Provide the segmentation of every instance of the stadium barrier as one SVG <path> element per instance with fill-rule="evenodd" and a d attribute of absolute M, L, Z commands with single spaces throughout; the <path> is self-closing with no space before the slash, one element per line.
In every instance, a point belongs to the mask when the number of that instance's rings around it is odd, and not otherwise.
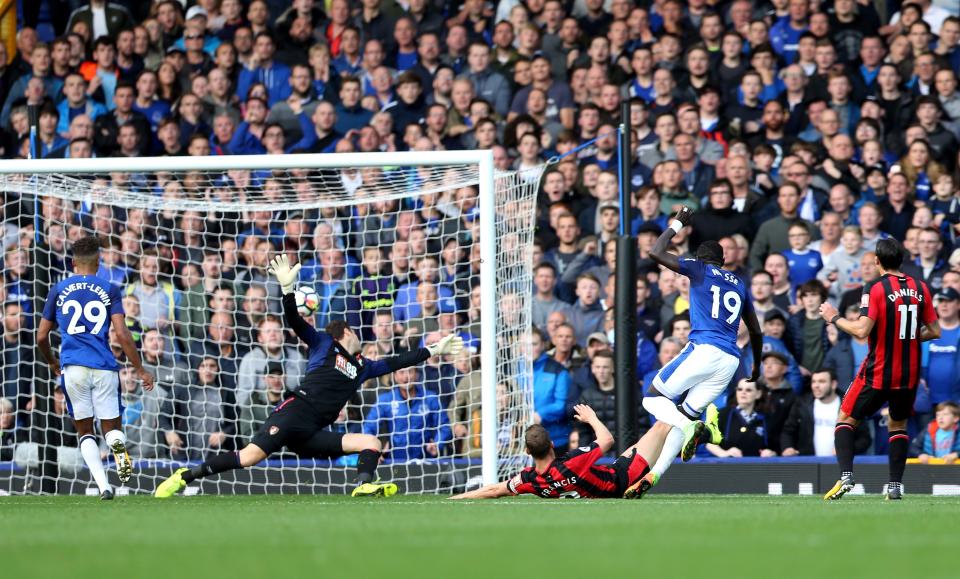
<path fill-rule="evenodd" d="M 834 484 L 839 474 L 836 464 L 832 459 L 812 457 L 787 458 L 699 459 L 692 463 L 676 463 L 656 489 L 657 494 L 728 494 L 821 495 Z M 322 461 L 274 460 L 266 462 L 266 467 L 227 473 L 219 478 L 198 481 L 189 487 L 186 494 L 270 494 L 294 488 L 301 494 L 345 494 L 353 488 L 354 469 L 350 466 Z M 477 486 L 482 478 L 480 460 L 458 459 L 382 465 L 377 473 L 385 480 L 406 481 L 401 492 L 448 494 Z M 908 494 L 960 495 L 960 465 L 930 465 L 912 464 L 905 470 L 904 487 Z M 882 456 L 857 457 L 856 468 L 857 486 L 852 494 L 880 494 L 888 479 L 887 458 Z M 127 486 L 120 489 L 120 494 L 152 492 L 155 480 L 170 473 L 174 466 L 160 461 L 138 464 L 137 473 Z M 37 481 L 29 479 L 26 471 L 9 462 L 0 464 L 0 471 L 7 471 L 0 479 L 0 495 L 21 494 Z M 58 494 L 89 494 L 88 489 L 96 490 L 84 476 L 59 481 Z"/>

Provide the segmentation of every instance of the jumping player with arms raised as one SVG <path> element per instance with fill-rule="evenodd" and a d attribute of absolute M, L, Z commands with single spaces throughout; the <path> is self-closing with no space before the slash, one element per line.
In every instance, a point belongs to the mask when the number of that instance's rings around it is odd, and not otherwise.
<path fill-rule="evenodd" d="M 855 378 L 843 398 L 835 431 L 835 450 L 842 477 L 824 496 L 824 500 L 838 500 L 854 487 L 853 467 L 855 428 L 861 421 L 877 412 L 885 403 L 889 403 L 889 479 L 885 499 L 898 500 L 902 498 L 901 485 L 910 441 L 907 432 L 907 421 L 912 413 L 920 374 L 921 342 L 937 339 L 941 332 L 929 289 L 925 283 L 905 275 L 900 270 L 904 254 L 902 246 L 894 239 L 878 241 L 874 257 L 882 275 L 863 289 L 860 317 L 854 321 L 844 319 L 832 305 L 825 303 L 820 307 L 821 317 L 841 330 L 859 339 L 869 338 L 869 350 Z"/>
<path fill-rule="evenodd" d="M 140 357 L 126 324 L 120 291 L 108 281 L 96 276 L 100 263 L 100 241 L 95 237 L 85 237 L 72 244 L 74 275 L 56 284 L 48 295 L 38 331 L 37 345 L 54 378 L 58 378 L 79 437 L 80 452 L 98 487 L 102 500 L 111 500 L 115 495 L 104 470 L 94 431 L 94 417 L 100 420 L 101 431 L 114 456 L 120 481 L 125 483 L 131 478 L 133 469 L 121 423 L 119 365 L 110 348 L 108 335 L 111 323 L 124 353 L 147 391 L 154 387 L 153 377 L 142 366 Z M 61 330 L 60 358 L 58 362 L 51 351 L 50 334 L 58 326 Z"/>
<path fill-rule="evenodd" d="M 194 480 L 230 470 L 253 466 L 284 447 L 304 458 L 333 458 L 349 454 L 359 454 L 357 466 L 358 476 L 353 496 L 393 496 L 398 490 L 396 484 L 375 482 L 375 473 L 380 457 L 382 445 L 377 437 L 365 434 L 331 432 L 325 429 L 335 421 L 340 411 L 365 381 L 426 361 L 430 357 L 442 354 L 458 355 L 463 347 L 462 339 L 455 334 L 448 335 L 429 347 L 374 361 L 360 357 L 361 343 L 356 333 L 342 321 L 331 322 L 324 332 L 319 332 L 302 319 L 297 310 L 294 288 L 301 264 L 291 267 L 286 255 L 274 258 L 269 271 L 277 278 L 282 290 L 284 315 L 289 327 L 309 346 L 309 359 L 305 374 L 297 388 L 277 407 L 254 436 L 251 442 L 238 452 L 222 453 L 191 469 L 181 468 L 157 487 L 154 497 L 168 498 L 181 491 Z"/>
<path fill-rule="evenodd" d="M 692 458 L 697 446 L 704 442 L 721 443 L 722 436 L 717 425 L 717 411 L 711 403 L 726 389 L 740 364 L 740 351 L 736 342 L 741 317 L 749 331 L 754 360 L 751 382 L 759 378 L 762 344 L 762 333 L 745 283 L 732 273 L 724 270 L 723 249 L 717 241 L 705 241 L 696 249 L 696 259 L 681 259 L 667 250 L 673 237 L 688 224 L 693 212 L 684 206 L 678 213 L 668 229 L 661 234 L 650 253 L 651 257 L 663 266 L 690 279 L 690 312 L 692 329 L 687 344 L 678 355 L 658 372 L 643 401 L 644 408 L 659 420 L 674 427 L 667 438 L 658 461 L 630 493 L 639 498 L 657 483 L 679 452 L 684 462 Z M 706 408 L 707 412 L 706 424 L 698 419 Z M 682 403 L 676 404 L 685 393 Z"/>
<path fill-rule="evenodd" d="M 619 498 L 648 472 L 650 462 L 656 460 L 671 427 L 659 422 L 635 444 L 629 448 L 610 466 L 595 464 L 613 447 L 614 438 L 590 406 L 581 404 L 574 407 L 576 420 L 591 425 L 597 438 L 590 446 L 574 449 L 558 460 L 549 433 L 542 425 L 536 424 L 527 428 L 525 435 L 526 452 L 534 459 L 534 466 L 525 468 L 509 480 L 451 497 L 453 499 L 482 499 L 524 494 L 532 494 L 542 498 Z"/>

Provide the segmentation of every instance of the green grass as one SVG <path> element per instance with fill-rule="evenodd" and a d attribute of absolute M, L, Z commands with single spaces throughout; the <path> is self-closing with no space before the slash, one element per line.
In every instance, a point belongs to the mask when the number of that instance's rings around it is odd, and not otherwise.
<path fill-rule="evenodd" d="M 162 502 L 148 497 L 123 497 L 109 504 L 92 497 L 0 497 L 0 575 L 5 579 L 36 578 L 238 578 L 242 577 L 383 578 L 540 577 L 582 579 L 597 577 L 768 577 L 956 577 L 953 559 L 956 552 L 960 499 L 910 495 L 901 503 L 886 503 L 877 496 L 849 496 L 837 503 L 825 503 L 816 497 L 716 496 L 651 496 L 641 501 L 548 501 L 528 498 L 483 502 L 454 502 L 435 497 L 398 497 L 387 500 L 360 500 L 337 496 L 181 497 Z"/>

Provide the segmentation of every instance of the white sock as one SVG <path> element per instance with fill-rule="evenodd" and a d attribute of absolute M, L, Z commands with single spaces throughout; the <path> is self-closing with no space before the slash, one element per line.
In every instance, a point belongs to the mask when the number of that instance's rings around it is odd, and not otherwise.
<path fill-rule="evenodd" d="M 121 430 L 111 430 L 106 433 L 104 437 L 106 441 L 107 445 L 112 447 L 113 443 L 118 440 L 125 446 L 126 442 L 126 438 L 124 434 Z"/>
<path fill-rule="evenodd" d="M 683 441 L 683 434 L 681 430 L 677 428 L 673 428 L 668 434 L 658 459 L 652 470 L 658 477 L 662 477 L 672 464 L 680 452 Z"/>
<path fill-rule="evenodd" d="M 101 493 L 110 488 L 100 455 L 100 450 L 98 445 L 94 436 L 84 436 L 79 443 L 81 454 L 93 477 Z"/>
<path fill-rule="evenodd" d="M 689 418 L 679 411 L 671 400 L 663 396 L 646 396 L 643 400 L 643 407 L 658 420 L 666 423 L 677 428 L 682 429 L 692 422 Z"/>

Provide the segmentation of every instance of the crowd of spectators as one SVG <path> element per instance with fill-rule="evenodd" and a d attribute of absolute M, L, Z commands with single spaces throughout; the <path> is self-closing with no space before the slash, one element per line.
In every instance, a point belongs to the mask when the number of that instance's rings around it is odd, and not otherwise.
<path fill-rule="evenodd" d="M 908 252 L 904 270 L 931 286 L 944 334 L 924 347 L 924 373 L 916 409 L 917 455 L 934 456 L 955 444 L 960 328 L 960 199 L 960 20 L 956 3 L 927 0 L 481 0 L 201 0 L 197 3 L 92 0 L 46 23 L 20 26 L 12 54 L 0 42 L 0 144 L 5 158 L 28 156 L 28 105 L 38 105 L 41 156 L 51 158 L 419 151 L 491 148 L 497 168 L 538 183 L 531 329 L 527 334 L 534 378 L 498 384 L 498 397 L 532 389 L 535 421 L 545 424 L 556 446 L 582 445 L 593 436 L 571 421 L 572 404 L 588 401 L 612 430 L 614 414 L 613 348 L 635 340 L 614 335 L 615 241 L 619 228 L 617 130 L 622 103 L 628 103 L 633 142 L 629 188 L 636 215 L 629 227 L 638 240 L 638 390 L 685 345 L 689 334 L 689 280 L 655 266 L 648 253 L 678 205 L 696 209 L 692 225 L 674 238 L 674 250 L 684 255 L 705 239 L 720 241 L 728 269 L 747 282 L 764 331 L 763 376 L 758 385 L 743 381 L 752 363 L 745 332 L 742 370 L 731 385 L 721 420 L 728 441 L 703 450 L 717 456 L 827 455 L 837 406 L 868 346 L 818 319 L 817 306 L 828 299 L 850 318 L 859 315 L 860 290 L 879 275 L 871 252 L 879 238 L 896 238 Z M 318 199 L 310 173 L 292 171 L 281 176 L 237 171 L 203 183 L 186 176 L 153 176 L 154 193 L 172 202 L 159 212 L 46 199 L 36 253 L 31 209 L 4 194 L 4 328 L 0 439 L 5 457 L 36 408 L 32 316 L 47 287 L 67 272 L 69 243 L 87 230 L 105 238 L 103 275 L 124 288 L 128 322 L 159 388 L 143 393 L 126 369 L 122 374 L 125 425 L 140 457 L 194 458 L 242 443 L 303 372 L 305 356 L 279 319 L 279 288 L 264 270 L 272 254 L 284 250 L 304 263 L 303 278 L 321 293 L 318 327 L 343 314 L 362 331 L 367 357 L 388 355 L 457 330 L 471 346 L 463 356 L 400 372 L 361 391 L 360 401 L 345 408 L 340 426 L 382 435 L 398 460 L 477 453 L 480 431 L 478 350 L 480 294 L 476 191 L 468 187 L 438 195 L 305 212 L 251 211 L 236 215 L 176 209 L 175 201 L 194 194 L 227 201 L 254 195 L 270 200 L 284 186 L 304 199 Z M 366 195 L 376 171 L 343 170 L 333 177 L 337 195 Z M 858 452 L 883 452 L 883 411 L 858 433 Z M 502 296 L 487 312 L 506 316 L 517 296 Z M 104 182 L 120 189 L 141 186 L 119 173 Z M 506 443 L 518 434 L 508 427 L 497 438 Z M 45 404 L 53 421 L 64 405 Z M 641 407 L 641 431 L 650 424 Z"/>

